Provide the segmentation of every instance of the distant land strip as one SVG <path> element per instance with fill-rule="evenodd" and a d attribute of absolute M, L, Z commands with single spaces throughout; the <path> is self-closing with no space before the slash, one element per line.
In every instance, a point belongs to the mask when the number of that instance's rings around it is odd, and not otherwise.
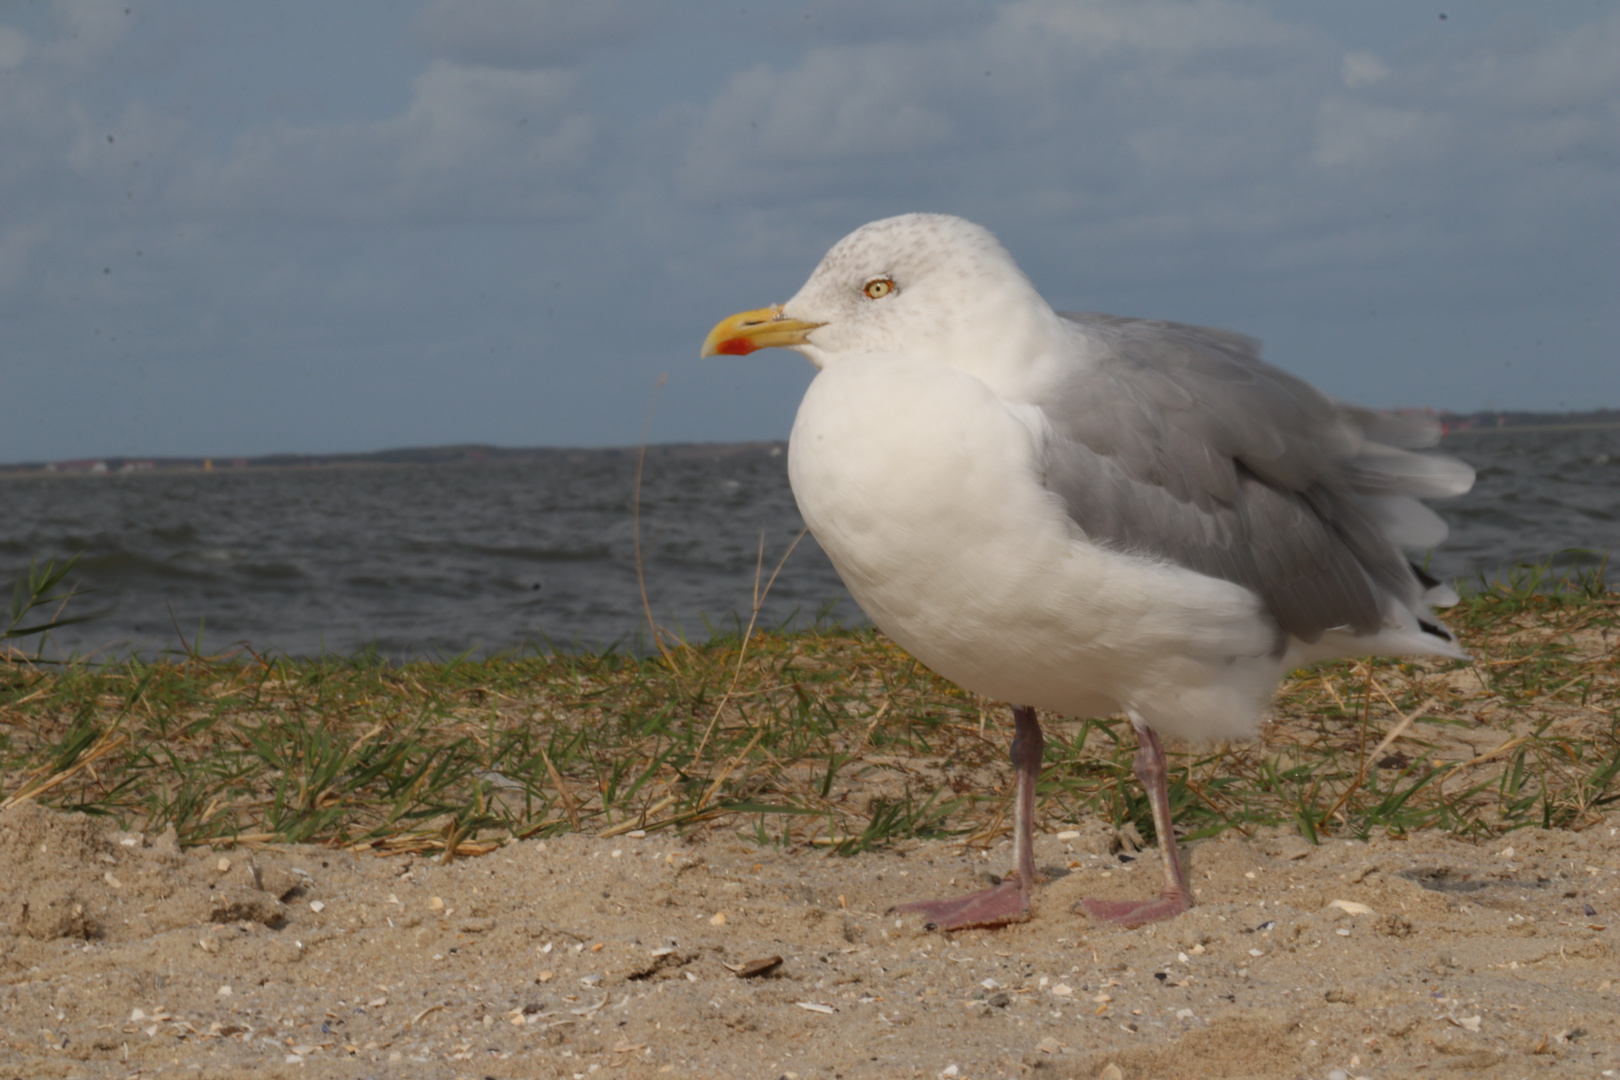
<path fill-rule="evenodd" d="M 554 462 L 570 464 L 635 457 L 638 447 L 584 448 L 511 448 L 482 444 L 457 444 L 431 447 L 394 449 L 361 453 L 301 454 L 288 453 L 246 457 L 111 457 L 0 464 L 0 476 L 52 474 L 71 475 L 148 472 L 364 467 L 396 465 L 463 465 Z M 1460 413 L 1422 409 L 1392 410 L 1434 416 L 1446 435 L 1474 435 L 1551 430 L 1572 430 L 1620 427 L 1620 409 L 1601 409 L 1569 412 L 1487 411 Z M 709 459 L 783 454 L 786 441 L 735 443 L 681 443 L 648 445 L 647 460 Z"/>
<path fill-rule="evenodd" d="M 249 457 L 108 457 L 61 461 L 0 464 L 0 476 L 59 475 L 98 475 L 155 472 L 333 468 L 355 468 L 402 465 L 470 465 L 528 463 L 582 464 L 589 461 L 634 460 L 640 447 L 580 448 L 511 448 L 482 444 L 458 444 L 419 448 L 403 448 L 361 453 L 299 454 L 288 453 Z M 707 459 L 758 456 L 778 456 L 786 452 L 786 441 L 734 443 L 685 443 L 648 445 L 646 450 L 647 461 Z"/>

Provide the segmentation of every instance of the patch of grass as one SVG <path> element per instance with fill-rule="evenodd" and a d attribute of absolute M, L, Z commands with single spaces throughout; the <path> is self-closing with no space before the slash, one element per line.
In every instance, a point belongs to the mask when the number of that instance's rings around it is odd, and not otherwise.
<path fill-rule="evenodd" d="M 669 646 L 668 656 L 527 654 L 389 665 L 374 657 L 260 658 L 247 654 L 40 667 L 19 658 L 0 666 L 0 796 L 95 814 L 150 833 L 173 827 L 184 845 L 298 841 L 456 856 L 482 853 L 511 838 L 580 831 L 733 829 L 764 844 L 815 845 L 844 855 L 921 836 L 984 844 L 1010 830 L 1007 710 L 938 679 L 874 631 L 823 630 L 795 633 L 765 632 Z M 1620 796 L 1620 600 L 1593 574 L 1560 582 L 1509 580 L 1474 589 L 1450 615 L 1473 662 L 1348 661 L 1297 673 L 1285 683 L 1261 739 L 1249 744 L 1171 748 L 1176 819 L 1191 837 L 1285 826 L 1312 840 L 1438 828 L 1482 838 L 1529 825 L 1579 828 L 1594 823 Z M 1130 771 L 1135 742 L 1124 719 L 1043 718 L 1049 734 L 1038 812 L 1049 827 L 1097 816 L 1151 837 L 1151 815 Z"/>
<path fill-rule="evenodd" d="M 87 591 L 69 581 L 69 575 L 81 556 L 75 555 L 60 562 L 53 558 L 41 565 L 36 561 L 17 577 L 7 614 L 0 617 L 0 660 L 17 659 L 23 655 L 15 644 L 27 638 L 36 638 L 40 647 L 51 630 L 100 617 L 102 611 L 66 616 L 65 609 L 74 597 Z M 38 662 L 37 650 L 34 659 Z"/>

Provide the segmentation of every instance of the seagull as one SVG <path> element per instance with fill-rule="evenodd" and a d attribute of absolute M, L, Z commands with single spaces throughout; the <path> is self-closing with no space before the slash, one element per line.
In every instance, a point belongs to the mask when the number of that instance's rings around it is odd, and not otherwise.
<path fill-rule="evenodd" d="M 1014 868 L 997 887 L 960 897 L 901 905 L 939 930 L 998 926 L 1030 917 L 1034 884 L 1033 817 L 1044 742 L 1036 710 L 1073 716 L 1126 715 L 1139 741 L 1133 771 L 1149 797 L 1165 879 L 1157 898 L 1082 901 L 1092 919 L 1130 928 L 1183 913 L 1192 901 L 1173 829 L 1161 735 L 1192 741 L 1255 737 L 1273 690 L 1288 671 L 1328 659 L 1370 655 L 1466 657 L 1433 610 L 1458 598 L 1402 555 L 1440 543 L 1447 527 L 1419 498 L 1459 495 L 1472 486 L 1473 469 L 1451 457 L 1417 452 L 1439 440 L 1435 421 L 1336 403 L 1300 379 L 1261 361 L 1259 341 L 1227 330 L 1138 318 L 1053 311 L 989 230 L 954 216 L 912 213 L 866 224 L 835 244 L 792 300 L 723 319 L 705 339 L 701 355 L 744 355 L 769 346 L 795 349 L 819 369 L 801 401 L 789 441 L 789 479 L 802 516 L 861 608 L 878 628 L 933 671 L 978 695 L 1013 704 Z"/>

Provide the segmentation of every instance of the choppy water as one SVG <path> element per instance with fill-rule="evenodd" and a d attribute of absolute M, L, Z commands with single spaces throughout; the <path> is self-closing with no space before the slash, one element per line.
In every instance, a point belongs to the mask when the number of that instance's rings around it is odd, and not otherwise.
<path fill-rule="evenodd" d="M 303 655 L 371 646 L 393 658 L 520 647 L 632 644 L 646 621 L 637 584 L 631 511 L 634 459 L 626 455 L 582 453 L 536 463 L 0 478 L 0 580 L 7 580 L 31 558 L 82 551 L 79 578 L 97 594 L 80 599 L 81 610 L 111 606 L 104 618 L 56 632 L 53 651 L 159 652 L 201 633 L 206 650 L 244 641 L 256 649 Z M 643 565 L 649 598 L 658 621 L 698 639 L 749 618 L 762 533 L 766 576 L 802 527 L 788 485 L 780 447 L 687 456 L 655 454 L 647 463 L 641 500 Z M 1453 533 L 1429 564 L 1440 577 L 1470 579 L 1561 550 L 1620 551 L 1620 429 L 1454 435 L 1445 446 L 1480 470 L 1474 492 L 1438 506 Z M 761 624 L 806 623 L 825 610 L 851 624 L 861 617 L 812 537 L 806 536 L 785 564 L 760 613 Z"/>

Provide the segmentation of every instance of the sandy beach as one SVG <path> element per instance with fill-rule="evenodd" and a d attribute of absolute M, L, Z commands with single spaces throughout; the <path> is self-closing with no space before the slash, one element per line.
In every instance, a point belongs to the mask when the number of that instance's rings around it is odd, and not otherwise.
<path fill-rule="evenodd" d="M 24 1077 L 389 1077 L 996 1077 L 1233 1078 L 1610 1076 L 1620 1066 L 1613 909 L 1620 897 L 1619 816 L 1580 832 L 1519 830 L 1504 841 L 1473 843 L 1440 833 L 1312 846 L 1292 835 L 1207 840 L 1189 848 L 1199 907 L 1175 921 L 1132 931 L 1096 926 L 1070 909 L 1082 895 L 1128 896 L 1157 884 L 1153 850 L 1132 857 L 1109 829 L 1081 825 L 1039 837 L 1039 860 L 1050 876 L 1031 921 L 1005 929 L 942 935 L 887 912 L 898 901 L 966 888 L 1005 868 L 1006 843 L 978 853 L 947 842 L 910 842 L 855 858 L 762 848 L 721 832 L 512 842 L 485 856 L 451 862 L 300 846 L 179 850 L 172 837 L 108 832 L 94 820 L 22 804 L 0 816 L 0 848 L 8 868 L 0 893 L 9 930 L 0 946 L 0 1071 Z"/>

